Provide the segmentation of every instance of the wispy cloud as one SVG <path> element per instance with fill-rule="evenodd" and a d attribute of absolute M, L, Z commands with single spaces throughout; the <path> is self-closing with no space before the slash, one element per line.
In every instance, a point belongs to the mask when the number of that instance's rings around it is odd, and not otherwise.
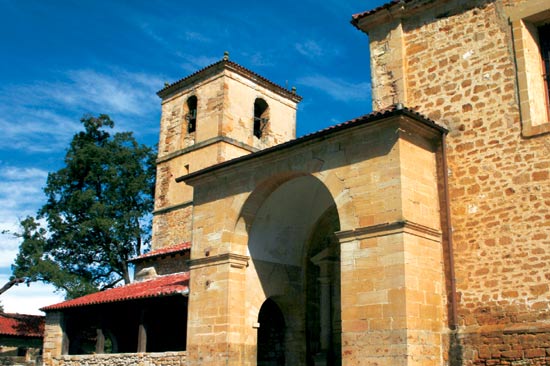
<path fill-rule="evenodd" d="M 58 75 L 59 80 L 54 82 L 38 81 L 23 85 L 11 85 L 0 88 L 0 98 L 6 103 L 0 103 L 0 125 L 4 138 L 0 140 L 0 148 L 13 150 L 18 149 L 34 152 L 42 152 L 55 151 L 63 148 L 69 139 L 80 127 L 78 119 L 83 113 L 106 113 L 119 118 L 135 118 L 158 111 L 158 99 L 154 93 L 162 87 L 162 79 L 157 76 L 140 73 L 133 73 L 122 70 L 115 70 L 105 73 L 84 69 L 69 71 Z"/>
<path fill-rule="evenodd" d="M 29 215 L 35 214 L 36 209 L 45 200 L 42 188 L 45 184 L 48 173 L 44 170 L 30 167 L 22 168 L 11 166 L 0 166 L 0 233 L 0 245 L 0 267 L 6 267 L 10 265 L 17 252 L 19 241 L 13 234 L 19 231 L 19 221 Z"/>
<path fill-rule="evenodd" d="M 184 70 L 189 73 L 197 72 L 196 71 L 212 64 L 220 60 L 222 57 L 214 57 L 202 55 L 195 56 L 185 56 L 186 61 L 181 65 Z"/>
<path fill-rule="evenodd" d="M 110 112 L 131 115 L 137 115 L 148 112 L 157 107 L 154 91 L 162 87 L 162 83 L 160 78 L 139 74 L 134 74 L 122 71 L 115 71 L 112 75 L 100 73 L 92 70 L 77 70 L 67 72 L 68 81 L 32 86 L 34 92 L 40 97 L 68 106 L 94 110 L 102 109 Z"/>
<path fill-rule="evenodd" d="M 204 43 L 208 43 L 213 42 L 211 38 L 201 33 L 193 31 L 186 31 L 184 34 L 184 39 L 190 41 L 194 41 Z"/>
<path fill-rule="evenodd" d="M 276 61 L 275 62 L 276 58 L 274 55 L 266 54 L 259 52 L 255 52 L 248 54 L 244 54 L 245 58 L 249 61 L 252 66 L 259 67 L 274 66 Z"/>
<path fill-rule="evenodd" d="M 323 56 L 325 52 L 322 46 L 317 42 L 313 40 L 307 40 L 307 41 L 295 44 L 295 49 L 301 54 L 307 57 L 312 58 Z"/>
<path fill-rule="evenodd" d="M 371 84 L 367 82 L 362 82 L 356 83 L 337 78 L 331 78 L 321 75 L 313 75 L 300 78 L 296 81 L 300 85 L 312 88 L 317 89 L 327 94 L 336 100 L 353 102 L 369 100 L 371 91 Z"/>

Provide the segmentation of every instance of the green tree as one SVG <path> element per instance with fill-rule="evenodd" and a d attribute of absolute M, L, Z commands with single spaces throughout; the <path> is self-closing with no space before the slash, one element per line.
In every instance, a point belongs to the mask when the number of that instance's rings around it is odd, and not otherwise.
<path fill-rule="evenodd" d="M 28 217 L 22 221 L 21 245 L 12 270 L 12 278 L 29 283 L 35 281 L 48 283 L 65 292 L 67 298 L 74 298 L 85 294 L 112 287 L 121 282 L 130 283 L 130 278 L 127 260 L 141 253 L 150 243 L 150 215 L 152 211 L 155 170 L 154 164 L 155 154 L 151 148 L 138 144 L 130 132 L 110 134 L 104 128 L 114 128 L 114 123 L 106 114 L 97 117 L 84 116 L 81 120 L 85 130 L 74 135 L 65 157 L 65 166 L 58 171 L 49 174 L 44 190 L 48 201 L 38 212 L 37 217 Z"/>

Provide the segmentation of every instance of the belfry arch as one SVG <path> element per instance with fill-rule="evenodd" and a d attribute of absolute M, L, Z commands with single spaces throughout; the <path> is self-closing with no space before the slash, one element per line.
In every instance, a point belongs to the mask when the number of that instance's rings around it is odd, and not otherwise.
<path fill-rule="evenodd" d="M 253 192 L 244 208 L 255 207 L 253 221 L 248 223 L 248 251 L 252 267 L 247 271 L 248 289 L 255 295 L 251 300 L 253 308 L 264 309 L 266 299 L 277 298 L 280 309 L 286 321 L 282 347 L 285 353 L 286 364 L 317 365 L 340 365 L 340 265 L 338 241 L 334 233 L 341 230 L 336 203 L 326 186 L 313 175 L 296 175 L 261 193 L 262 201 L 252 205 L 252 200 L 257 199 Z M 257 352 L 258 361 L 266 358 L 262 326 L 267 326 L 259 321 Z"/>

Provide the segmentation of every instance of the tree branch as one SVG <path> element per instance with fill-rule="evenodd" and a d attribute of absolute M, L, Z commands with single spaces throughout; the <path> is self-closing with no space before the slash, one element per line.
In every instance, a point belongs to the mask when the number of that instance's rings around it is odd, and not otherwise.
<path fill-rule="evenodd" d="M 0 295 L 7 291 L 8 290 L 15 285 L 16 285 L 25 281 L 23 278 L 14 278 L 9 281 L 1 288 L 0 289 Z"/>

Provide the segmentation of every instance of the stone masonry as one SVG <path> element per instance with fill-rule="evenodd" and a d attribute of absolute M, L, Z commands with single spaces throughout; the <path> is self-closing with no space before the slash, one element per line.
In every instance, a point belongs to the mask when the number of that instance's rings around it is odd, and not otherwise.
<path fill-rule="evenodd" d="M 373 68 L 374 108 L 383 108 L 392 103 L 399 102 L 416 108 L 450 129 L 447 137 L 452 235 L 456 281 L 457 320 L 459 357 L 465 364 L 496 365 L 537 365 L 550 363 L 547 322 L 550 314 L 550 299 L 548 266 L 550 237 L 550 140 L 547 134 L 533 134 L 520 113 L 521 92 L 518 88 L 522 63 L 515 58 L 522 46 L 517 30 L 514 36 L 512 26 L 519 27 L 531 16 L 548 13 L 550 5 L 547 1 L 406 1 L 356 23 L 369 34 Z M 545 131 L 549 121 L 546 102 L 536 118 L 543 121 L 541 132 Z M 538 95 L 544 98 L 544 90 L 539 90 Z"/>
<path fill-rule="evenodd" d="M 544 24 L 550 23 L 550 3 L 546 0 L 394 0 L 376 9 L 353 15 L 352 24 L 369 36 L 374 113 L 295 139 L 295 114 L 299 96 L 225 58 L 161 90 L 162 108 L 152 249 L 172 253 L 138 259 L 138 281 L 189 271 L 188 289 L 181 303 L 187 322 L 185 351 L 177 353 L 87 356 L 65 355 L 63 313 L 49 312 L 43 352 L 47 365 L 185 364 L 190 366 L 247 365 L 427 366 L 432 365 L 550 365 L 550 114 L 541 51 Z"/>

